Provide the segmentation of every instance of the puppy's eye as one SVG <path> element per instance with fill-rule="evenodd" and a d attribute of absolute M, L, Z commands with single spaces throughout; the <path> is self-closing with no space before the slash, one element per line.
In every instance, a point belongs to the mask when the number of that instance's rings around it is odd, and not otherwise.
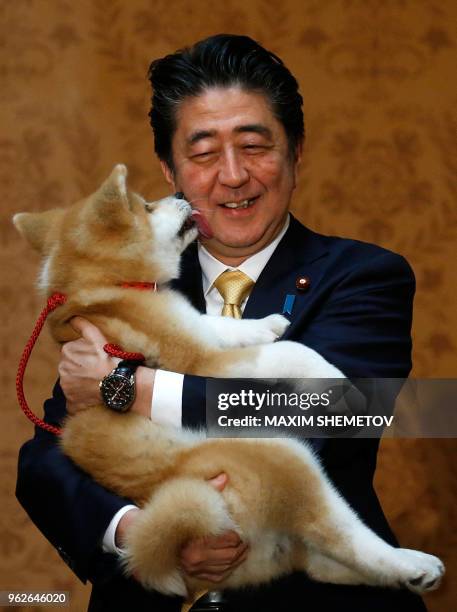
<path fill-rule="evenodd" d="M 146 212 L 151 213 L 153 210 L 153 205 L 149 203 L 145 203 L 145 208 Z"/>

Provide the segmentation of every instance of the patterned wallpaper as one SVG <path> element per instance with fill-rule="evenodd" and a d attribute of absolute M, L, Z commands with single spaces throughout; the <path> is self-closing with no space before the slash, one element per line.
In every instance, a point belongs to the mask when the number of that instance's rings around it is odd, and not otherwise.
<path fill-rule="evenodd" d="M 13 497 L 18 446 L 31 435 L 31 428 L 17 408 L 14 393 L 15 364 L 41 305 L 32 290 L 38 260 L 18 238 L 9 218 L 18 210 L 40 210 L 71 202 L 94 189 L 116 161 L 128 163 L 132 185 L 152 199 L 168 192 L 153 154 L 153 144 L 147 120 L 149 93 L 146 73 L 150 60 L 205 36 L 222 31 L 250 35 L 281 56 L 300 81 L 305 101 L 307 140 L 303 167 L 292 210 L 313 229 L 375 242 L 404 254 L 415 269 L 418 282 L 414 326 L 416 376 L 453 377 L 457 373 L 457 278 L 455 260 L 457 229 L 457 81 L 455 77 L 457 34 L 457 4 L 451 0 L 284 0 L 280 2 L 227 0 L 221 5 L 201 0 L 78 0 L 4 0 L 0 1 L 1 99 L 0 171 L 3 280 L 1 288 L 5 363 L 2 373 L 6 401 L 2 413 L 1 454 L 0 588 L 66 589 L 72 592 L 71 610 L 84 610 L 89 594 L 32 525 Z M 387 441 L 383 444 L 376 483 L 387 511 L 404 545 L 427 549 L 443 556 L 449 567 L 456 568 L 455 441 Z M 52 387 L 58 352 L 44 335 L 28 370 L 27 389 L 31 404 L 38 407 Z M 431 612 L 451 610 L 450 580 L 427 599 Z"/>

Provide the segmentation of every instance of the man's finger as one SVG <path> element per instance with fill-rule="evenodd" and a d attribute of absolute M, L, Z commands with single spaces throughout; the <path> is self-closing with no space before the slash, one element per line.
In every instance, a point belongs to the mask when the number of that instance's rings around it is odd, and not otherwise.
<path fill-rule="evenodd" d="M 218 574 L 214 574 L 202 573 L 204 574 L 200 574 L 193 576 L 196 578 L 200 580 L 209 581 L 209 582 L 218 583 L 222 581 L 223 578 L 224 577 Z"/>
<path fill-rule="evenodd" d="M 226 485 L 228 481 L 228 477 L 226 473 L 223 472 L 219 474 L 216 477 L 209 480 L 208 483 L 215 488 L 220 492 L 222 492 Z"/>
<path fill-rule="evenodd" d="M 230 568 L 224 571 L 218 571 L 215 567 L 213 571 L 209 567 L 206 572 L 199 574 L 194 574 L 194 578 L 195 577 L 199 579 L 206 580 L 216 583 L 221 582 L 230 576 L 235 569 L 245 561 L 248 555 L 248 552 L 245 552 L 237 561 L 237 562 L 230 565 Z"/>
<path fill-rule="evenodd" d="M 211 568 L 218 569 L 224 566 L 229 567 L 238 562 L 240 558 L 246 555 L 249 548 L 248 544 L 241 544 L 238 548 L 232 549 L 221 549 L 212 551 L 210 557 L 199 565 L 204 566 L 209 570 Z"/>
<path fill-rule="evenodd" d="M 249 544 L 243 543 L 242 543 L 235 555 L 232 562 L 232 566 L 234 563 L 236 566 L 246 558 L 249 551 Z"/>
<path fill-rule="evenodd" d="M 87 320 L 82 317 L 76 316 L 78 317 L 73 317 L 70 321 L 71 325 L 75 331 L 79 332 L 83 338 L 91 341 L 96 344 L 105 344 L 107 341 L 104 335 L 100 331 L 97 327 Z"/>
<path fill-rule="evenodd" d="M 215 536 L 207 539 L 207 543 L 209 548 L 213 549 L 230 548 L 234 548 L 238 547 L 241 543 L 241 539 L 238 533 L 234 531 L 229 531 L 219 536 Z"/>

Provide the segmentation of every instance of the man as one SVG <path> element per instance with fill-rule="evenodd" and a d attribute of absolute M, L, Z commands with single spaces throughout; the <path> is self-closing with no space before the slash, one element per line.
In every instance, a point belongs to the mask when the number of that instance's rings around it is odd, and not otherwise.
<path fill-rule="evenodd" d="M 410 369 L 410 330 L 414 280 L 408 264 L 400 257 L 373 245 L 316 235 L 289 216 L 288 211 L 299 165 L 304 134 L 302 100 L 296 81 L 280 60 L 247 37 L 220 34 L 151 64 L 150 78 L 154 91 L 150 116 L 155 138 L 155 147 L 167 182 L 202 212 L 214 236 L 190 247 L 184 257 L 181 277 L 176 285 L 200 310 L 219 315 L 224 302 L 215 282 L 227 268 L 242 270 L 255 284 L 248 298 L 239 305 L 245 317 L 258 318 L 283 310 L 285 297 L 294 295 L 287 338 L 309 345 L 350 377 L 406 377 Z M 99 486 L 63 457 L 52 435 L 41 431 L 21 449 L 17 495 L 27 512 L 81 579 L 94 582 L 90 611 L 142 610 L 179 611 L 181 600 L 143 591 L 133 577 L 126 580 L 117 563 L 116 548 L 140 510 Z M 383 611 L 390 608 L 413 612 L 425 609 L 420 599 L 405 591 L 318 584 L 297 573 L 261 587 L 226 593 L 223 610 L 242 612 L 290 610 L 320 610 Z M 318 444 L 322 461 L 335 485 L 371 528 L 389 542 L 395 542 L 372 487 L 378 442 L 374 440 L 329 440 Z M 137 398 L 132 408 L 156 420 L 187 426 L 205 425 L 205 380 L 194 377 L 139 368 L 136 373 Z M 65 346 L 59 372 L 70 412 L 99 401 L 98 381 L 116 366 L 102 351 L 104 340 L 92 325 L 79 319 L 74 323 L 84 337 Z M 250 551 L 235 533 L 227 533 L 219 538 L 190 542 L 182 552 L 182 567 L 187 573 L 217 582 L 245 560 Z M 66 413 L 65 397 L 57 384 L 52 399 L 45 403 L 46 420 L 58 423 Z M 212 485 L 222 490 L 228 477 L 216 474 Z"/>

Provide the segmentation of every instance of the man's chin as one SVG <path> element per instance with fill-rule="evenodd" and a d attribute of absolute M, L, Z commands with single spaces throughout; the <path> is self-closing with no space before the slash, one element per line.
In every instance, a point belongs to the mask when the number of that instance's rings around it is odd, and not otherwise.
<path fill-rule="evenodd" d="M 203 245 L 210 248 L 213 247 L 219 250 L 230 251 L 234 250 L 238 251 L 242 249 L 250 249 L 263 242 L 262 240 L 263 236 L 254 236 L 238 236 L 234 237 L 232 236 L 228 237 L 224 236 L 216 238 L 214 235 L 211 239 L 200 239 Z"/>

